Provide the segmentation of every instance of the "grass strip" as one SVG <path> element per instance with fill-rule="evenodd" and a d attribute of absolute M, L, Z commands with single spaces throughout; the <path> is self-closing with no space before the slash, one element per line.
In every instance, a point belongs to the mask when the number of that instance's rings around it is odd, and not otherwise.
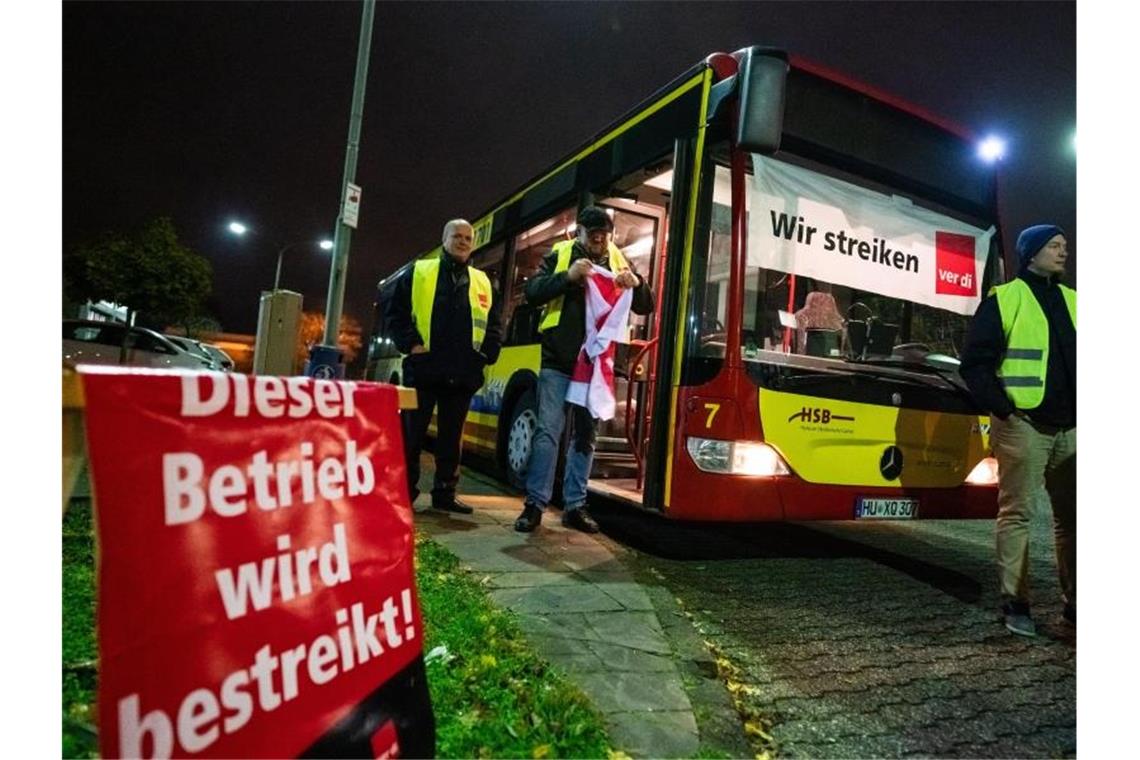
<path fill-rule="evenodd" d="M 444 645 L 450 654 L 430 660 L 426 670 L 437 723 L 437 757 L 611 757 L 601 718 L 583 694 L 554 671 L 530 649 L 512 616 L 494 607 L 479 582 L 459 565 L 457 558 L 432 541 L 418 537 L 416 573 L 425 630 L 425 653 Z M 98 670 L 95 625 L 94 541 L 89 500 L 72 501 L 64 518 L 62 542 L 62 757 L 98 758 L 95 705 Z"/>
<path fill-rule="evenodd" d="M 85 758 L 98 757 L 98 745 L 94 727 L 94 710 L 97 669 L 96 663 L 94 549 L 90 501 L 77 499 L 71 502 L 63 520 L 62 548 L 62 757 Z"/>
<path fill-rule="evenodd" d="M 461 757 L 573 757 L 592 758 L 616 755 L 608 749 L 602 718 L 582 693 L 534 653 L 511 615 L 493 605 L 480 582 L 469 572 L 460 567 L 458 558 L 428 538 L 416 537 L 416 574 L 425 630 L 425 653 L 444 646 L 449 654 L 430 659 L 426 670 L 437 724 L 437 755 L 442 758 Z"/>

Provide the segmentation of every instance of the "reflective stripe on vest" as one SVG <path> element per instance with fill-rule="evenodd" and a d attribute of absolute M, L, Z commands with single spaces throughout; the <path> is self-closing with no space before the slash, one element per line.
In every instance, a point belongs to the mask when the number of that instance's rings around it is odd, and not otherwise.
<path fill-rule="evenodd" d="M 543 316 L 539 326 L 539 331 L 543 332 L 558 325 L 560 321 L 564 296 L 558 296 L 547 303 L 544 307 Z M 552 250 L 556 253 L 557 259 L 554 274 L 568 270 L 575 240 L 569 240 L 560 242 L 554 245 Z M 609 267 L 611 272 L 617 273 L 630 268 L 621 251 L 611 240 L 608 245 Z"/>
<path fill-rule="evenodd" d="M 1025 280 L 1017 279 L 1009 283 L 991 288 L 991 293 L 996 295 L 1007 347 L 998 374 L 1009 399 L 1018 409 L 1027 410 L 1038 407 L 1043 400 L 1048 363 L 1049 343 L 1049 326 L 1043 309 Z M 1076 329 L 1076 292 L 1065 286 L 1059 284 L 1071 321 Z"/>
<path fill-rule="evenodd" d="M 414 266 L 412 285 L 412 318 L 426 350 L 430 350 L 432 312 L 440 267 L 440 258 L 434 257 L 417 261 Z M 492 287 L 488 276 L 484 272 L 473 267 L 468 267 L 469 279 L 469 298 L 471 311 L 472 333 L 472 346 L 477 352 L 480 348 L 485 337 L 492 297 Z"/>

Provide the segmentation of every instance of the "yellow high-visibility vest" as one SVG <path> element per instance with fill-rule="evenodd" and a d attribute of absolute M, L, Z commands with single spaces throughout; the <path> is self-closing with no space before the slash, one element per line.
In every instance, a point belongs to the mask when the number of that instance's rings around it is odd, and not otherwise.
<path fill-rule="evenodd" d="M 543 316 L 539 326 L 539 331 L 543 332 L 559 324 L 561 315 L 564 296 L 558 296 L 547 303 L 544 307 Z M 557 259 L 554 274 L 567 271 L 569 267 L 574 240 L 567 240 L 555 244 L 552 250 L 557 254 Z M 609 269 L 616 274 L 629 269 L 629 265 L 621 251 L 611 240 L 608 245 Z"/>
<path fill-rule="evenodd" d="M 998 374 L 1008 397 L 1017 409 L 1028 410 L 1038 407 L 1044 398 L 1045 382 L 1048 364 L 1049 340 L 1049 327 L 1044 311 L 1027 283 L 1020 279 L 992 288 L 991 293 L 996 295 L 1007 347 Z M 1076 329 L 1076 292 L 1065 286 L 1059 285 L 1071 319 Z"/>
<path fill-rule="evenodd" d="M 411 306 L 413 321 L 421 338 L 424 348 L 430 351 L 431 324 L 434 300 L 440 268 L 441 258 L 434 257 L 415 262 L 413 273 Z M 479 350 L 485 337 L 489 313 L 492 300 L 492 287 L 488 276 L 484 272 L 473 267 L 468 267 L 469 277 L 469 298 L 471 311 L 472 333 L 472 345 L 475 350 Z M 449 255 L 442 251 L 440 257 Z"/>

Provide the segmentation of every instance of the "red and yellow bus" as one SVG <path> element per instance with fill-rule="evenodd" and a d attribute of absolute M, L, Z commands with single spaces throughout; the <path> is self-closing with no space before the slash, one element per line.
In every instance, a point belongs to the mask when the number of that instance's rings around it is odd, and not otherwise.
<path fill-rule="evenodd" d="M 989 286 L 1003 280 L 994 168 L 977 159 L 970 133 L 902 102 L 777 50 L 752 46 L 732 54 L 714 53 L 475 220 L 477 242 L 472 262 L 489 274 L 504 305 L 505 347 L 473 401 L 464 437 L 465 447 L 492 460 L 509 482 L 521 487 L 535 429 L 540 310 L 525 302 L 524 287 L 554 243 L 574 236 L 577 210 L 591 204 L 607 208 L 615 223 L 614 241 L 657 294 L 654 314 L 630 319 L 628 342 L 619 347 L 618 415 L 601 426 L 589 491 L 672 518 L 739 521 L 993 517 L 996 511 L 996 463 L 987 456 L 988 419 L 971 399 L 955 369 L 970 317 Z M 379 308 L 369 347 L 368 377 L 398 383 L 400 366 Z M 381 305 L 401 269 L 380 283 L 377 305 Z"/>

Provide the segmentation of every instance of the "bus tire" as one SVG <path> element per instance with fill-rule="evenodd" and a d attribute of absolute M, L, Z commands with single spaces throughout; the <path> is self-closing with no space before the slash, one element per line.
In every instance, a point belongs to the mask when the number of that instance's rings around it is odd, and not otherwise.
<path fill-rule="evenodd" d="M 534 388 L 527 388 L 515 401 L 511 408 L 504 444 L 504 455 L 503 460 L 508 481 L 514 488 L 525 489 L 527 467 L 538 422 L 536 393 Z"/>

